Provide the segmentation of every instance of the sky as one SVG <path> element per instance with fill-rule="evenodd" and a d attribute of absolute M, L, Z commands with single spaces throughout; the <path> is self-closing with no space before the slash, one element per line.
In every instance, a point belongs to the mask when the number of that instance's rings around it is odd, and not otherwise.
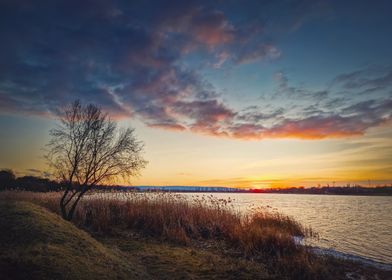
<path fill-rule="evenodd" d="M 56 125 L 56 115 L 61 107 L 77 99 L 100 106 L 123 127 L 133 127 L 139 139 L 145 143 L 144 156 L 149 162 L 138 178 L 132 180 L 132 185 L 196 185 L 252 188 L 360 184 L 370 186 L 392 184 L 392 32 L 391 1 L 254 0 L 232 1 L 92 1 L 52 1 L 2 0 L 0 6 L 0 168 L 11 168 L 19 175 L 49 176 L 49 170 L 44 158 L 45 145 L 49 140 L 49 130 Z"/>

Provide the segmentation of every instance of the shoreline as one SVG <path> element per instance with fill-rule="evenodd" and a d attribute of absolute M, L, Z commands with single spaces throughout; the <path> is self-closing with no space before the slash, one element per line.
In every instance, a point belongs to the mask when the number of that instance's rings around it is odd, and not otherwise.
<path fill-rule="evenodd" d="M 342 260 L 346 260 L 353 261 L 357 263 L 363 264 L 370 267 L 380 269 L 387 271 L 392 271 L 392 263 L 387 263 L 379 261 L 373 260 L 373 259 L 357 255 L 341 252 L 333 249 L 329 249 L 320 247 L 312 246 L 311 251 L 318 255 L 323 256 L 331 256 Z"/>

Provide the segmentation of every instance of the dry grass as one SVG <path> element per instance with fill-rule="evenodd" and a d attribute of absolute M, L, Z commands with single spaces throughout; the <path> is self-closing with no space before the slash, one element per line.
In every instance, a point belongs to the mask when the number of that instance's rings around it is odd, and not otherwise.
<path fill-rule="evenodd" d="M 311 234 L 311 232 L 289 217 L 276 213 L 268 212 L 262 209 L 257 209 L 247 214 L 242 214 L 233 210 L 229 200 L 217 199 L 212 196 L 199 196 L 189 200 L 180 195 L 165 193 L 130 193 L 115 192 L 111 193 L 96 193 L 86 196 L 80 203 L 75 214 L 74 221 L 78 226 L 87 228 L 95 232 L 107 234 L 119 228 L 136 230 L 146 235 L 160 238 L 164 240 L 182 244 L 188 244 L 193 240 L 222 240 L 242 251 L 247 255 L 258 255 L 279 256 L 298 251 L 302 247 L 295 242 L 294 236 L 301 237 Z M 9 191 L 1 193 L 1 197 L 7 199 L 31 201 L 47 208 L 54 212 L 59 212 L 58 202 L 61 194 L 56 192 L 48 193 L 39 193 Z"/>
<path fill-rule="evenodd" d="M 126 260 L 123 254 L 115 250 L 108 248 L 92 238 L 89 234 L 43 208 L 31 203 L 18 201 L 12 201 L 8 202 L 0 201 L 0 279 L 5 280 L 10 279 L 28 279 L 35 280 L 56 279 L 60 280 L 75 279 L 100 279 L 104 280 L 125 279 L 150 279 L 143 266 L 135 264 L 134 258 L 128 255 Z"/>
<path fill-rule="evenodd" d="M 242 214 L 234 210 L 228 200 L 218 199 L 212 196 L 204 196 L 188 199 L 181 195 L 169 193 L 132 193 L 114 192 L 112 193 L 96 193 L 86 196 L 80 203 L 75 214 L 74 221 L 78 226 L 86 227 L 95 232 L 107 234 L 120 227 L 136 230 L 146 235 L 161 238 L 165 240 L 183 244 L 187 244 L 193 240 L 201 240 L 205 239 L 224 240 L 242 249 L 248 254 L 256 254 L 265 253 L 269 255 L 287 252 L 298 248 L 293 236 L 302 237 L 311 233 L 289 217 L 276 213 L 268 212 L 262 209 L 254 210 L 247 214 Z M 32 201 L 49 209 L 54 212 L 59 212 L 58 202 L 61 194 L 56 192 L 48 193 L 34 193 L 22 191 L 18 192 L 2 192 L 1 197 L 11 199 Z"/>

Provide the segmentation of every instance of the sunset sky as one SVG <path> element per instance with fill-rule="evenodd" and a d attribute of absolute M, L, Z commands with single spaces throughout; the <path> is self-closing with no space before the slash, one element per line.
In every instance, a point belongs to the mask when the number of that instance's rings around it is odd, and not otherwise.
<path fill-rule="evenodd" d="M 145 142 L 144 156 L 150 163 L 132 183 L 136 185 L 196 185 L 241 187 L 248 188 L 353 184 L 374 185 L 392 184 L 392 1 L 325 1 L 311 0 L 263 1 L 259 0 L 229 1 L 38 1 L 2 0 L 0 6 L 0 168 L 12 168 L 19 175 L 48 176 L 48 168 L 43 157 L 50 130 L 55 125 L 58 108 L 77 99 L 99 105 L 124 127 L 134 127 L 139 139 Z"/>

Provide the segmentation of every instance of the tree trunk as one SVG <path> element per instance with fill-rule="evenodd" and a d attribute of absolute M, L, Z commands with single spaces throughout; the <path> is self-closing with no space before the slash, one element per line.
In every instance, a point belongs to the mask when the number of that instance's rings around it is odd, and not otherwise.
<path fill-rule="evenodd" d="M 69 188 L 67 188 L 62 197 L 60 201 L 60 207 L 62 218 L 66 220 L 67 216 L 66 209 L 66 205 L 65 201 L 67 197 L 69 192 Z"/>
<path fill-rule="evenodd" d="M 60 207 L 62 218 L 65 220 L 70 221 L 72 220 L 78 203 L 82 197 L 86 192 L 88 190 L 86 186 L 84 186 L 80 192 L 76 190 L 70 194 L 70 190 L 68 187 L 67 189 L 64 193 L 60 201 Z M 75 201 L 74 198 L 76 195 L 77 195 L 77 197 Z M 72 206 L 68 207 L 66 207 L 70 204 Z"/>
<path fill-rule="evenodd" d="M 68 210 L 67 219 L 65 220 L 71 221 L 73 217 L 74 213 L 74 212 L 79 201 L 87 190 L 87 189 L 83 190 L 82 190 L 75 201 L 73 203 L 69 211 Z"/>

